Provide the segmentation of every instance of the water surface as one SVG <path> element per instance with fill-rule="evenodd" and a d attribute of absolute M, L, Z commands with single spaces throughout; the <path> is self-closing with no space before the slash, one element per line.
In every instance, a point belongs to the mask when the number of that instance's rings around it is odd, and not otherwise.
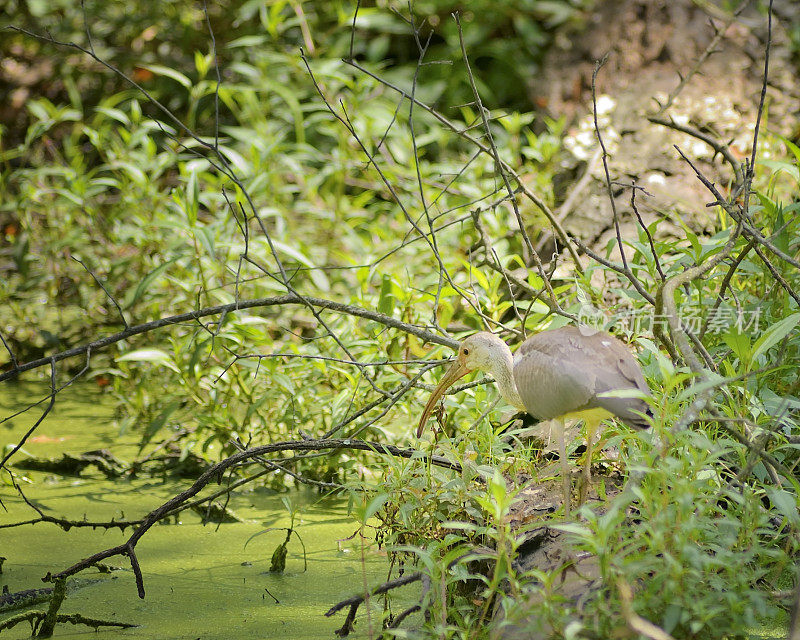
<path fill-rule="evenodd" d="M 146 599 L 139 600 L 128 558 L 116 556 L 106 562 L 124 569 L 105 576 L 92 568 L 81 573 L 80 578 L 105 578 L 107 582 L 83 588 L 68 596 L 60 612 L 138 624 L 135 629 L 94 631 L 84 626 L 58 625 L 55 637 L 201 639 L 230 638 L 334 638 L 346 612 L 327 619 L 323 614 L 333 604 L 387 579 L 388 564 L 384 554 L 357 536 L 349 540 L 356 528 L 343 500 L 301 490 L 282 495 L 301 507 L 294 527 L 305 543 L 308 571 L 304 571 L 302 548 L 295 537 L 289 545 L 285 574 L 268 573 L 273 550 L 285 537 L 285 530 L 267 532 L 246 543 L 250 537 L 268 528 L 289 526 L 289 516 L 279 494 L 265 489 L 247 490 L 234 494 L 229 505 L 245 522 L 202 526 L 199 515 L 188 511 L 181 513 L 179 524 L 154 525 L 138 544 L 137 555 L 144 575 Z M 138 519 L 192 483 L 187 479 L 108 479 L 92 470 L 77 478 L 38 472 L 20 472 L 24 494 L 47 514 L 76 520 L 105 521 L 114 518 Z M 47 572 L 57 572 L 90 555 L 123 542 L 131 532 L 85 528 L 62 529 L 49 523 L 0 530 L 0 555 L 7 557 L 0 580 L 11 592 L 48 586 L 40 581 Z M 63 452 L 76 454 L 103 447 L 127 462 L 134 458 L 139 445 L 134 434 L 120 435 L 114 426 L 111 401 L 88 385 L 66 390 L 59 395 L 55 408 L 23 449 L 36 457 L 60 457 Z M 47 388 L 37 384 L 0 384 L 0 418 L 47 393 Z M 17 522 L 37 517 L 9 486 L 1 486 L 6 512 L 0 512 L 0 523 Z M 15 443 L 40 415 L 44 404 L 0 426 L 0 444 Z M 354 637 L 369 637 L 370 622 L 362 605 Z M 29 638 L 30 628 L 25 623 L 2 635 L 8 638 Z M 410 586 L 406 598 L 413 599 L 415 586 Z M 2 619 L 19 612 L 0 615 Z"/>

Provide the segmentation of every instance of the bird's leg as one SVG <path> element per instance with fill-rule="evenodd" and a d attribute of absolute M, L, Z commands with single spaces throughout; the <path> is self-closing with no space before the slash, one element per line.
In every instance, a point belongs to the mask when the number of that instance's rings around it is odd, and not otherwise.
<path fill-rule="evenodd" d="M 557 430 L 562 481 L 563 503 L 566 518 L 568 516 L 571 508 L 571 477 L 566 450 L 565 431 L 564 421 L 559 420 L 554 420 L 553 425 Z"/>
<path fill-rule="evenodd" d="M 596 420 L 587 420 L 585 424 L 586 428 L 586 443 L 585 461 L 583 469 L 582 480 L 579 493 L 579 506 L 585 502 L 591 483 L 591 461 L 595 434 L 598 424 Z"/>

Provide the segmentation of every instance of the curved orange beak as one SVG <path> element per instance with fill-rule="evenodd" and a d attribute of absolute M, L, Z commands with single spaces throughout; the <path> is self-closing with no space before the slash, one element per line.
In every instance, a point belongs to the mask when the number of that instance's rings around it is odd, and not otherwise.
<path fill-rule="evenodd" d="M 471 372 L 459 357 L 450 367 L 446 372 L 439 384 L 434 390 L 428 402 L 425 407 L 418 425 L 417 432 L 417 438 L 422 435 L 425 425 L 431 414 L 434 408 L 443 396 L 446 390 L 458 380 Z"/>

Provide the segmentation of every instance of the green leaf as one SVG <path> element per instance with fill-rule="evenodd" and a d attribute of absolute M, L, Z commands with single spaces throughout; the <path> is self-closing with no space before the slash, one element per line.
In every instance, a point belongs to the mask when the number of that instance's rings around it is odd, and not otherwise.
<path fill-rule="evenodd" d="M 489 483 L 489 488 L 495 502 L 499 504 L 504 502 L 504 499 L 508 492 L 505 481 L 499 470 L 495 470 L 492 478 Z"/>
<path fill-rule="evenodd" d="M 597 398 L 625 398 L 646 399 L 649 395 L 638 389 L 620 389 L 616 390 L 613 390 L 597 394 Z"/>
<path fill-rule="evenodd" d="M 244 36 L 233 40 L 227 44 L 227 48 L 245 48 L 258 47 L 264 45 L 268 39 L 262 35 L 252 35 L 248 36 Z"/>
<path fill-rule="evenodd" d="M 450 324 L 455 312 L 455 307 L 448 301 L 440 298 L 440 302 L 437 311 L 437 316 L 440 326 L 446 327 Z"/>
<path fill-rule="evenodd" d="M 199 208 L 199 185 L 196 171 L 191 171 L 188 178 L 186 193 L 186 200 L 187 204 L 186 209 L 187 218 L 191 227 L 195 227 Z"/>
<path fill-rule="evenodd" d="M 116 161 L 110 164 L 111 168 L 120 170 L 132 181 L 139 186 L 144 186 L 148 184 L 148 178 L 144 171 L 133 162 L 121 161 Z"/>
<path fill-rule="evenodd" d="M 688 239 L 694 251 L 694 256 L 695 260 L 699 259 L 702 253 L 702 247 L 698 239 L 696 234 L 689 229 L 685 224 L 682 224 L 683 229 L 687 239 Z"/>
<path fill-rule="evenodd" d="M 798 511 L 798 505 L 796 496 L 783 489 L 771 486 L 766 486 L 765 489 L 770 501 L 781 514 L 786 518 L 788 522 L 796 526 L 800 523 L 800 514 Z"/>
<path fill-rule="evenodd" d="M 783 206 L 778 206 L 775 215 L 775 221 L 774 228 L 779 231 L 771 238 L 774 245 L 783 252 L 788 254 L 791 251 L 790 246 L 790 242 L 794 234 L 790 232 L 791 226 L 786 226 L 786 223 Z"/>
<path fill-rule="evenodd" d="M 197 235 L 207 254 L 213 258 L 215 255 L 215 241 L 214 231 L 208 227 L 201 227 L 195 230 Z"/>
<path fill-rule="evenodd" d="M 130 127 L 130 119 L 125 112 L 119 109 L 99 106 L 94 110 L 118 122 L 126 127 Z"/>
<path fill-rule="evenodd" d="M 291 246 L 279 241 L 273 239 L 272 243 L 276 250 L 293 258 L 309 268 L 308 274 L 315 286 L 322 291 L 328 291 L 330 288 L 330 283 L 324 272 L 318 269 L 314 263 L 305 255 L 300 251 Z"/>
<path fill-rule="evenodd" d="M 154 418 L 146 428 L 142 438 L 142 445 L 147 444 L 158 431 L 163 428 L 170 416 L 182 405 L 183 401 L 175 401 L 170 404 Z"/>
<path fill-rule="evenodd" d="M 720 388 L 727 384 L 736 380 L 738 376 L 725 378 L 717 374 L 709 372 L 706 379 L 691 385 L 685 387 L 678 395 L 676 400 L 681 401 L 687 400 L 693 398 L 707 390 L 715 387 Z"/>
<path fill-rule="evenodd" d="M 27 104 L 27 109 L 33 116 L 39 120 L 44 121 L 49 120 L 50 116 L 44 104 L 39 100 L 34 101 L 29 101 Z"/>
<path fill-rule="evenodd" d="M 654 342 L 646 338 L 638 338 L 637 342 L 645 348 L 645 352 L 649 354 L 657 363 L 662 377 L 669 378 L 675 374 L 675 364 L 665 355 L 661 351 L 655 344 Z"/>
<path fill-rule="evenodd" d="M 158 266 L 145 276 L 145 277 L 139 284 L 131 297 L 122 304 L 127 309 L 131 308 L 141 297 L 146 292 L 153 281 L 169 268 L 169 266 L 176 262 L 180 258 L 175 258 Z"/>
<path fill-rule="evenodd" d="M 220 152 L 224 155 L 228 162 L 234 165 L 236 169 L 244 173 L 249 174 L 252 172 L 252 164 L 244 158 L 244 156 L 236 150 L 227 145 L 220 145 L 219 148 Z"/>
<path fill-rule="evenodd" d="M 477 531 L 481 528 L 477 525 L 470 522 L 456 521 L 442 521 L 440 524 L 443 529 L 448 529 L 470 531 Z"/>
<path fill-rule="evenodd" d="M 382 276 L 382 280 L 378 308 L 378 312 L 391 316 L 395 306 L 396 299 L 393 292 L 391 277 L 385 274 Z"/>
<path fill-rule="evenodd" d="M 181 73 L 168 67 L 160 65 L 141 65 L 141 67 L 150 71 L 157 76 L 162 76 L 170 78 L 176 81 L 187 89 L 192 88 L 192 83 L 190 79 Z"/>
<path fill-rule="evenodd" d="M 166 353 L 158 349 L 140 349 L 125 354 L 116 358 L 118 362 L 128 361 L 141 362 L 148 362 L 154 364 L 163 365 L 179 374 L 180 371 L 172 358 Z"/>
<path fill-rule="evenodd" d="M 800 165 L 800 147 L 799 147 L 789 140 L 787 138 L 781 137 L 782 142 L 783 141 L 787 148 L 794 156 L 799 167 Z"/>
<path fill-rule="evenodd" d="M 592 532 L 588 527 L 575 523 L 561 523 L 552 525 L 553 528 L 567 533 L 571 533 L 584 538 L 592 538 Z"/>
<path fill-rule="evenodd" d="M 289 376 L 278 372 L 272 372 L 270 375 L 270 380 L 285 390 L 288 394 L 293 396 L 297 393 L 297 389 Z"/>
<path fill-rule="evenodd" d="M 739 359 L 743 363 L 749 363 L 751 359 L 751 346 L 749 336 L 734 330 L 732 330 L 722 336 L 725 343 Z"/>
<path fill-rule="evenodd" d="M 203 78 L 207 75 L 211 62 L 211 56 L 207 56 L 203 54 L 199 51 L 194 51 L 194 57 L 195 67 L 197 70 L 200 77 Z"/>
<path fill-rule="evenodd" d="M 365 523 L 376 514 L 389 499 L 389 494 L 381 493 L 376 496 L 369 502 L 364 511 L 362 521 Z"/>
<path fill-rule="evenodd" d="M 800 321 L 800 313 L 795 313 L 769 327 L 755 343 L 752 350 L 751 356 L 751 360 L 755 360 L 769 349 L 780 341 L 792 331 Z"/>
<path fill-rule="evenodd" d="M 279 96 L 285 101 L 294 123 L 295 138 L 298 145 L 305 145 L 305 134 L 303 114 L 301 105 L 296 96 L 296 88 L 285 86 L 283 81 L 277 82 L 267 82 L 267 88 Z"/>
<path fill-rule="evenodd" d="M 680 621 L 684 610 L 680 605 L 671 604 L 667 606 L 664 615 L 663 620 L 661 625 L 666 633 L 672 633 Z"/>

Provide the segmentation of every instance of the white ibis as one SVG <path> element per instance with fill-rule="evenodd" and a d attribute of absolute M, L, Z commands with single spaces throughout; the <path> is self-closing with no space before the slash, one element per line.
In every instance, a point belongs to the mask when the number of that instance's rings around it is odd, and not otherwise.
<path fill-rule="evenodd" d="M 422 414 L 417 431 L 419 437 L 436 404 L 454 382 L 473 371 L 481 370 L 493 375 L 504 401 L 540 420 L 552 420 L 558 429 L 565 511 L 569 514 L 571 489 L 567 462 L 563 419 L 582 418 L 586 424 L 587 438 L 586 460 L 579 500 L 583 502 L 591 480 L 591 457 L 593 440 L 596 428 L 603 419 L 614 416 L 636 429 L 650 426 L 644 416 L 651 415 L 648 406 L 642 398 L 620 397 L 604 397 L 605 393 L 621 390 L 638 390 L 649 395 L 650 391 L 636 358 L 625 344 L 607 333 L 590 329 L 570 326 L 538 333 L 525 341 L 513 356 L 510 349 L 499 337 L 487 332 L 480 332 L 465 339 L 460 345 L 457 358 L 433 392 Z"/>

